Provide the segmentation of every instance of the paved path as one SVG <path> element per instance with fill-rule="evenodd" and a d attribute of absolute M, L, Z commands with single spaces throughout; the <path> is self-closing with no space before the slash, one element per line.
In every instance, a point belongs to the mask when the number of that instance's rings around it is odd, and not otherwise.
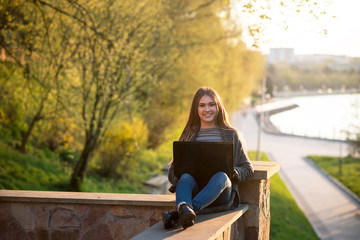
<path fill-rule="evenodd" d="M 304 212 L 310 222 L 321 239 L 332 240 L 351 240 L 360 239 L 360 204 L 341 190 L 324 175 L 311 165 L 304 157 L 313 154 L 339 156 L 341 151 L 343 156 L 348 154 L 346 144 L 332 141 L 309 139 L 298 137 L 289 136 L 273 135 L 262 133 L 262 138 L 261 151 L 265 152 L 274 161 L 280 162 L 280 175 L 296 200 L 299 206 Z M 253 151 L 257 149 L 257 144 L 258 126 L 253 112 L 249 111 L 246 117 L 240 113 L 232 114 L 233 126 L 242 131 L 247 142 L 248 150 Z"/>

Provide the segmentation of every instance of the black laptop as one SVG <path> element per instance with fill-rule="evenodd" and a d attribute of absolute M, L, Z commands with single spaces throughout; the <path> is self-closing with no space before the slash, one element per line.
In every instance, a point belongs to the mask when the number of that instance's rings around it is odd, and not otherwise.
<path fill-rule="evenodd" d="M 233 162 L 233 142 L 196 142 L 192 141 L 188 142 L 180 141 L 173 141 L 174 172 L 176 177 L 180 178 L 182 174 L 187 173 L 191 174 L 197 181 L 200 188 L 203 188 L 214 174 L 218 172 L 225 172 L 230 177 L 232 176 L 234 167 Z"/>

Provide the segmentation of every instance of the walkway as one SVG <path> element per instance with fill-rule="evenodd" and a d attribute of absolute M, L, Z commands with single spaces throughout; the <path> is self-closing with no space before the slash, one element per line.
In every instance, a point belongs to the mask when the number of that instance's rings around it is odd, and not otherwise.
<path fill-rule="evenodd" d="M 261 151 L 267 153 L 272 160 L 280 162 L 281 166 L 280 175 L 296 200 L 299 206 L 304 212 L 310 222 L 321 239 L 332 240 L 349 240 L 360 239 L 360 204 L 347 195 L 334 184 L 325 176 L 310 164 L 304 157 L 313 154 L 339 156 L 340 150 L 343 155 L 347 155 L 347 149 L 344 143 L 289 136 L 273 135 L 267 134 L 263 132 L 262 137 Z M 257 150 L 257 143 L 258 125 L 257 125 L 254 112 L 249 111 L 246 117 L 239 112 L 232 115 L 233 125 L 242 132 L 247 142 L 248 150 L 253 151 Z"/>

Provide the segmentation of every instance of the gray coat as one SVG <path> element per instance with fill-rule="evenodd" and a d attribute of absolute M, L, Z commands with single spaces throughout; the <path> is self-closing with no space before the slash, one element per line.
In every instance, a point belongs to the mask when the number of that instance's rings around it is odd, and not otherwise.
<path fill-rule="evenodd" d="M 204 208 L 202 213 L 209 212 L 221 211 L 225 210 L 235 208 L 240 204 L 240 200 L 237 187 L 237 182 L 242 182 L 247 180 L 253 176 L 254 170 L 252 165 L 248 157 L 247 152 L 246 145 L 245 141 L 240 132 L 235 129 L 220 129 L 221 135 L 224 142 L 234 142 L 234 170 L 235 168 L 234 176 L 229 176 L 232 182 L 233 188 L 231 200 L 227 206 L 214 207 L 211 209 Z M 168 177 L 169 181 L 172 185 L 168 190 L 173 193 L 176 191 L 176 187 L 178 180 L 174 173 L 174 168 L 173 163 L 171 163 L 169 169 Z M 191 141 L 195 140 L 198 134 L 197 132 L 194 137 Z"/>

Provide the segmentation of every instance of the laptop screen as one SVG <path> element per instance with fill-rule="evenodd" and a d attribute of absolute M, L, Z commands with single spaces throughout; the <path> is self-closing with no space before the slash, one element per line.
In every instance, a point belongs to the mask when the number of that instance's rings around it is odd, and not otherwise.
<path fill-rule="evenodd" d="M 218 172 L 225 172 L 231 179 L 234 167 L 233 164 L 233 142 L 196 142 L 192 141 L 188 142 L 180 141 L 174 141 L 173 146 L 174 172 L 176 177 L 180 178 L 183 173 L 188 173 L 195 178 L 200 188 L 203 188 L 214 174 Z"/>

